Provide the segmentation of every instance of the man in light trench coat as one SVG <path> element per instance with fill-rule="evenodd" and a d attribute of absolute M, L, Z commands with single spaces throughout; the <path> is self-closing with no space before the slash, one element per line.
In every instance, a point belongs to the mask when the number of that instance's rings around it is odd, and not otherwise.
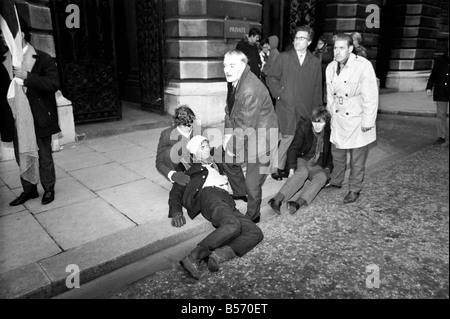
<path fill-rule="evenodd" d="M 371 62 L 364 58 L 353 54 L 353 42 L 351 36 L 344 34 L 339 34 L 334 45 L 334 61 L 329 64 L 326 70 L 327 94 L 327 108 L 332 115 L 331 126 L 331 133 L 332 151 L 334 168 L 329 182 L 324 188 L 341 188 L 344 180 L 347 160 L 347 150 L 351 153 L 349 184 L 349 192 L 344 199 L 344 203 L 352 203 L 357 200 L 362 189 L 365 171 L 365 165 L 368 153 L 369 145 L 376 140 L 376 121 L 379 97 L 376 76 Z"/>

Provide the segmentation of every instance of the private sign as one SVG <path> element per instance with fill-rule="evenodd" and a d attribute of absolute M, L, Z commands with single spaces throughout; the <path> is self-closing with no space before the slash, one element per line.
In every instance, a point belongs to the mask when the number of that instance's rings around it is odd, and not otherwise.
<path fill-rule="evenodd" d="M 246 35 L 248 34 L 250 27 L 249 22 L 244 21 L 230 20 L 225 20 L 224 23 L 224 37 L 227 38 L 242 38 Z"/>

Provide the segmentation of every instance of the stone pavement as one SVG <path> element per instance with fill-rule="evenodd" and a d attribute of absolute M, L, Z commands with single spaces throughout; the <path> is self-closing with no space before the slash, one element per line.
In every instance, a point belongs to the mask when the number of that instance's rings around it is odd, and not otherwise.
<path fill-rule="evenodd" d="M 180 229 L 173 228 L 167 218 L 168 206 L 168 195 L 171 185 L 155 168 L 156 149 L 160 133 L 165 127 L 154 128 L 142 123 L 134 130 L 115 123 L 103 125 L 96 124 L 100 133 L 91 130 L 86 139 L 66 146 L 59 152 L 54 153 L 57 180 L 55 201 L 46 207 L 40 204 L 41 198 L 28 201 L 25 205 L 13 208 L 7 204 L 21 193 L 18 168 L 14 161 L 0 162 L 0 298 L 46 298 L 57 295 L 67 290 L 66 279 L 71 272 L 67 267 L 75 264 L 81 271 L 81 284 L 89 281 L 150 255 L 171 247 L 181 242 L 212 229 L 211 225 L 199 215 L 194 221 L 188 220 L 186 226 Z M 374 169 L 423 147 L 435 139 L 435 128 L 431 118 L 428 127 L 414 127 L 395 137 L 391 136 L 395 123 L 388 122 L 387 127 L 378 127 L 379 140 L 371 149 L 367 165 L 368 169 Z M 422 92 L 380 94 L 380 113 L 407 115 L 432 116 L 436 113 L 434 103 Z M 273 213 L 266 204 L 268 199 L 280 189 L 280 183 L 268 178 L 263 188 L 262 221 L 272 218 Z M 414 147 L 403 141 L 414 137 Z M 238 202 L 238 208 L 245 213 L 244 202 Z M 118 129 L 114 135 L 114 125 Z"/>

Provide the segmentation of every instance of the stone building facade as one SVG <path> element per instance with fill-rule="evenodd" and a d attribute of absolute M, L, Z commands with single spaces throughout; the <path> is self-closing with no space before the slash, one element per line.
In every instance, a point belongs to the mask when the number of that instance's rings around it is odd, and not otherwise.
<path fill-rule="evenodd" d="M 316 32 L 331 37 L 334 30 L 349 32 L 357 31 L 361 33 L 371 61 L 374 65 L 383 87 L 407 91 L 424 90 L 435 57 L 442 53 L 448 43 L 448 2 L 443 0 L 236 0 L 79 0 L 75 1 L 55 0 L 16 0 L 20 15 L 24 17 L 33 30 L 32 42 L 36 47 L 49 53 L 57 58 L 65 80 L 64 95 L 70 95 L 77 87 L 66 88 L 77 78 L 66 76 L 72 68 L 66 68 L 67 60 L 58 60 L 58 52 L 63 52 L 60 41 L 66 37 L 77 37 L 84 27 L 88 31 L 102 25 L 97 42 L 106 44 L 100 52 L 110 52 L 108 66 L 97 72 L 102 84 L 112 84 L 100 93 L 100 99 L 85 101 L 78 95 L 72 99 L 76 121 L 81 103 L 95 103 L 89 107 L 96 112 L 93 120 L 116 117 L 120 120 L 120 112 L 109 106 L 118 104 L 123 100 L 156 106 L 157 111 L 172 113 L 179 104 L 189 104 L 205 125 L 223 121 L 226 91 L 222 62 L 224 53 L 235 46 L 239 39 L 224 37 L 225 19 L 247 22 L 249 26 L 261 27 L 264 38 L 274 34 L 281 38 L 280 50 L 289 44 L 295 26 L 307 23 L 314 27 Z M 60 23 L 68 13 L 62 12 L 65 4 L 74 3 L 87 8 L 81 11 L 81 30 L 57 30 L 66 27 Z M 375 5 L 379 10 L 380 28 L 367 27 L 367 18 L 372 12 L 367 9 L 369 5 Z M 98 14 L 89 21 L 83 18 L 84 12 L 93 12 L 93 6 L 97 6 Z M 102 53 L 91 54 L 92 60 Z M 78 119 L 89 120 L 89 116 L 83 116 Z M 115 87 L 121 94 L 114 94 Z"/>

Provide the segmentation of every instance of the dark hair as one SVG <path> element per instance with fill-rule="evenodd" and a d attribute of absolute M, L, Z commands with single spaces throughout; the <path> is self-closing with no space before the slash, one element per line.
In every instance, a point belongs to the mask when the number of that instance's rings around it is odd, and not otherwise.
<path fill-rule="evenodd" d="M 343 41 L 347 41 L 348 45 L 348 47 L 355 45 L 353 44 L 353 40 L 351 36 L 347 34 L 343 33 L 341 33 L 337 35 L 336 41 L 340 40 Z"/>
<path fill-rule="evenodd" d="M 325 36 L 321 36 L 320 38 L 319 36 L 318 42 L 321 41 L 323 42 L 326 47 L 328 43 L 328 42 Z"/>
<path fill-rule="evenodd" d="M 295 29 L 294 38 L 296 34 L 301 31 L 309 33 L 308 34 L 309 41 L 312 41 L 314 38 L 314 30 L 310 27 L 306 25 L 304 26 L 300 26 Z"/>
<path fill-rule="evenodd" d="M 257 35 L 261 37 L 261 32 L 258 28 L 254 27 L 250 29 L 248 35 L 249 37 Z"/>
<path fill-rule="evenodd" d="M 182 105 L 175 110 L 175 114 L 173 115 L 173 119 L 175 126 L 179 126 L 182 125 L 187 126 L 191 126 L 196 117 L 195 116 L 194 112 L 186 105 Z"/>
<path fill-rule="evenodd" d="M 329 122 L 331 119 L 331 115 L 327 109 L 326 106 L 322 105 L 319 105 L 314 108 L 311 116 L 311 120 L 312 122 L 316 122 L 322 120 L 322 119 L 326 121 L 324 122 Z"/>
<path fill-rule="evenodd" d="M 25 20 L 19 17 L 19 23 L 21 30 L 24 34 L 24 38 L 26 42 L 30 42 L 31 35 L 30 34 L 30 29 L 27 24 Z"/>

